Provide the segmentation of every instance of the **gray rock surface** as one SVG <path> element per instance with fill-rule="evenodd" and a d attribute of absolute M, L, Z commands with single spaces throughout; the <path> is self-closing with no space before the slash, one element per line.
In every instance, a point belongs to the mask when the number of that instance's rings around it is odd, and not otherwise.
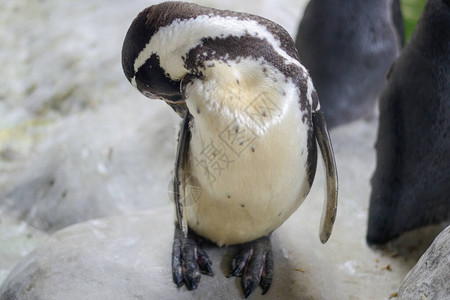
<path fill-rule="evenodd" d="M 240 280 L 227 278 L 234 248 L 213 248 L 207 249 L 213 261 L 214 278 L 203 276 L 198 290 L 190 292 L 183 288 L 177 289 L 172 282 L 170 270 L 170 257 L 173 234 L 174 207 L 167 207 L 142 213 L 97 220 L 71 226 L 55 233 L 49 240 L 21 261 L 10 274 L 1 289 L 0 294 L 6 299 L 80 299 L 97 299 L 101 297 L 108 299 L 131 299 L 135 297 L 145 299 L 242 299 Z M 396 292 L 401 281 L 416 261 L 413 255 L 404 255 L 371 249 L 365 243 L 368 197 L 370 189 L 369 179 L 374 167 L 374 152 L 372 145 L 376 130 L 376 121 L 360 120 L 348 126 L 337 128 L 332 133 L 341 178 L 340 203 L 335 229 L 328 243 L 323 246 L 318 239 L 319 221 L 324 197 L 323 188 L 324 181 L 322 169 L 319 165 L 315 182 L 309 196 L 299 209 L 273 235 L 276 275 L 272 288 L 265 297 L 261 297 L 259 288 L 251 299 L 375 299 L 387 299 Z"/>
<path fill-rule="evenodd" d="M 173 234 L 173 208 L 169 207 L 150 212 L 90 221 L 69 227 L 55 233 L 51 238 L 22 260 L 13 270 L 0 289 L 0 299 L 4 300 L 25 299 L 88 299 L 239 299 L 243 298 L 240 279 L 226 278 L 230 271 L 230 264 L 235 251 L 234 247 L 225 248 L 211 247 L 206 248 L 213 262 L 214 277 L 203 276 L 198 289 L 190 292 L 183 286 L 180 290 L 173 284 L 170 271 L 171 245 Z M 345 246 L 335 240 L 324 246 L 319 241 L 317 235 L 318 219 L 312 224 L 304 218 L 313 207 L 308 207 L 305 211 L 297 213 L 273 235 L 275 258 L 275 276 L 272 288 L 265 297 L 258 288 L 250 299 L 385 299 L 395 287 L 395 273 L 382 268 L 389 262 L 394 270 L 398 267 L 394 259 L 374 254 L 359 241 L 351 245 L 356 247 L 351 254 L 341 249 Z M 375 279 L 378 285 L 372 285 Z"/>
<path fill-rule="evenodd" d="M 416 265 L 407 275 L 401 285 L 399 291 L 399 299 L 436 299 L 450 299 L 450 226 L 440 233 L 426 252 L 425 252 Z"/>
<path fill-rule="evenodd" d="M 51 232 L 72 224 L 99 217 L 122 214 L 144 209 L 168 205 L 169 201 L 167 193 L 175 150 L 177 116 L 165 103 L 152 103 L 141 99 L 130 99 L 134 103 L 119 102 L 108 105 L 97 111 L 90 111 L 67 117 L 51 130 L 49 137 L 38 146 L 33 156 L 21 171 L 11 174 L 8 187 L 0 195 L 0 205 L 11 215 L 18 218 L 39 229 Z"/>
<path fill-rule="evenodd" d="M 45 241 L 48 235 L 44 232 L 38 230 L 28 225 L 24 222 L 13 218 L 0 212 L 0 285 L 17 262 L 33 250 L 44 241 Z"/>

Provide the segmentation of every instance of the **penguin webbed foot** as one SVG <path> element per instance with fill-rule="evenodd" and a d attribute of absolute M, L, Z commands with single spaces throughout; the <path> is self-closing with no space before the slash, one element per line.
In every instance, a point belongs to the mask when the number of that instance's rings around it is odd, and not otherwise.
<path fill-rule="evenodd" d="M 172 273 L 175 284 L 180 288 L 185 282 L 188 289 L 192 290 L 196 289 L 201 277 L 201 273 L 212 276 L 214 275 L 211 267 L 212 263 L 207 254 L 200 246 L 198 237 L 193 232 L 189 232 L 188 237 L 184 237 L 182 231 L 176 225 L 173 245 L 172 260 Z"/>
<path fill-rule="evenodd" d="M 230 276 L 243 276 L 242 280 L 245 299 L 259 286 L 261 286 L 263 295 L 268 291 L 271 285 L 274 271 L 273 264 L 273 255 L 271 245 L 271 241 L 269 236 L 265 236 L 254 241 L 240 245 L 239 252 L 232 262 L 232 266 L 233 270 Z"/>

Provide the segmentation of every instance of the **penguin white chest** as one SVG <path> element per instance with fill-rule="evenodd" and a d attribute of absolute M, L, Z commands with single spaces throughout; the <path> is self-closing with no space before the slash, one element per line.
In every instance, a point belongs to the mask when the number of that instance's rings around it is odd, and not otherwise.
<path fill-rule="evenodd" d="M 220 245 L 236 244 L 250 241 L 268 234 L 281 225 L 300 205 L 310 190 L 307 171 L 308 146 L 307 141 L 307 127 L 302 121 L 302 115 L 295 97 L 287 97 L 286 103 L 282 106 L 265 94 L 259 94 L 235 115 L 223 111 L 219 114 L 212 113 L 204 106 L 187 102 L 194 119 L 191 130 L 191 135 L 186 172 L 183 176 L 183 190 L 186 203 L 186 214 L 189 227 L 202 236 L 208 238 Z"/>

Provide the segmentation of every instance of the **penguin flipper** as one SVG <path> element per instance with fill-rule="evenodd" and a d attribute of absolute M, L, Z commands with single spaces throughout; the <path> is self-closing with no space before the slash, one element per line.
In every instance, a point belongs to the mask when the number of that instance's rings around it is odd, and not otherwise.
<path fill-rule="evenodd" d="M 174 201 L 176 210 L 178 225 L 184 236 L 186 239 L 188 231 L 188 227 L 186 217 L 184 213 L 185 203 L 185 197 L 180 194 L 181 179 L 183 178 L 183 171 L 185 164 L 189 147 L 190 135 L 190 131 L 189 126 L 191 115 L 187 112 L 184 117 L 181 126 L 179 134 L 177 149 L 175 163 L 173 183 L 174 197 Z"/>
<path fill-rule="evenodd" d="M 322 111 L 320 109 L 313 112 L 313 125 L 316 139 L 321 152 L 325 171 L 326 181 L 326 200 L 324 203 L 320 226 L 320 239 L 322 243 L 326 243 L 331 234 L 337 211 L 338 185 L 338 177 L 334 155 L 334 154 L 330 138 Z"/>

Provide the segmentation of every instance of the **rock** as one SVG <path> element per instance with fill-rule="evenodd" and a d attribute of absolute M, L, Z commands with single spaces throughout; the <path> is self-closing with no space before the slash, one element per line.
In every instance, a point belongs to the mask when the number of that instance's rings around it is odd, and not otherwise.
<path fill-rule="evenodd" d="M 176 125 L 179 118 L 165 103 L 152 103 L 143 99 L 136 93 L 136 99 L 129 99 L 130 103 L 121 101 L 103 108 L 99 111 L 73 115 L 60 122 L 49 134 L 48 139 L 35 150 L 36 154 L 27 166 L 10 179 L 8 189 L 0 194 L 0 204 L 10 215 L 20 218 L 35 227 L 50 232 L 75 223 L 98 217 L 121 214 L 156 207 L 167 206 L 169 202 L 168 189 L 175 153 Z"/>
<path fill-rule="evenodd" d="M 401 299 L 450 299 L 450 225 L 436 237 L 433 243 L 421 258 L 416 265 L 407 275 L 400 286 L 398 298 Z"/>
<path fill-rule="evenodd" d="M 18 264 L 0 290 L 0 300 L 25 299 L 157 299 L 237 299 L 241 297 L 238 280 L 225 278 L 230 271 L 231 259 L 228 254 L 221 263 L 222 255 L 232 252 L 234 248 L 220 248 L 214 247 L 208 251 L 214 265 L 215 277 L 203 276 L 198 290 L 190 292 L 185 288 L 177 289 L 172 282 L 170 265 L 173 222 L 172 208 L 127 216 L 92 221 L 66 228 L 53 235 L 51 239 Z M 281 251 L 276 251 L 277 271 L 273 291 L 268 293 L 274 295 L 283 291 L 292 298 L 295 289 L 289 277 L 295 274 L 287 259 L 283 258 Z"/>
<path fill-rule="evenodd" d="M 0 285 L 17 262 L 33 250 L 47 238 L 47 234 L 27 225 L 25 222 L 10 217 L 0 212 Z"/>
<path fill-rule="evenodd" d="M 0 290 L 0 299 L 97 299 L 101 297 L 107 299 L 224 299 L 243 299 L 240 278 L 227 278 L 235 248 L 224 248 L 210 247 L 206 249 L 213 261 L 214 277 L 203 276 L 197 291 L 187 291 L 185 287 L 178 289 L 173 284 L 170 271 L 171 249 L 173 234 L 174 208 L 170 207 L 146 212 L 91 221 L 71 226 L 56 233 L 45 243 L 16 265 Z M 322 168 L 318 166 L 316 179 L 309 196 L 298 210 L 279 228 L 275 231 L 272 238 L 275 258 L 275 278 L 271 289 L 266 296 L 260 296 L 261 290 L 257 289 L 250 299 L 384 299 L 397 290 L 401 281 L 416 261 L 409 256 L 388 255 L 384 252 L 371 250 L 364 242 L 367 219 L 366 215 L 370 185 L 368 180 L 375 165 L 372 143 L 367 141 L 375 138 L 376 118 L 370 122 L 357 121 L 349 126 L 343 126 L 331 132 L 341 177 L 340 205 L 334 231 L 327 244 L 321 245 L 318 235 L 320 216 L 324 197 L 323 188 L 324 181 Z"/>
<path fill-rule="evenodd" d="M 135 13 L 148 5 L 148 1 L 139 0 L 125 5 L 106 5 L 100 1 L 81 1 L 69 8 L 66 3 L 55 0 L 48 0 L 44 2 L 21 0 L 3 4 L 0 26 L 10 28 L 0 33 L 0 41 L 7 51 L 0 52 L 0 60 L 2 64 L 0 95 L 9 112 L 16 112 L 21 109 L 38 118 L 56 112 L 64 115 L 85 110 L 102 103 L 110 103 L 111 98 L 119 99 L 127 94 L 128 81 L 123 80 L 120 62 L 120 46 L 127 29 L 126 24 L 134 17 Z"/>

